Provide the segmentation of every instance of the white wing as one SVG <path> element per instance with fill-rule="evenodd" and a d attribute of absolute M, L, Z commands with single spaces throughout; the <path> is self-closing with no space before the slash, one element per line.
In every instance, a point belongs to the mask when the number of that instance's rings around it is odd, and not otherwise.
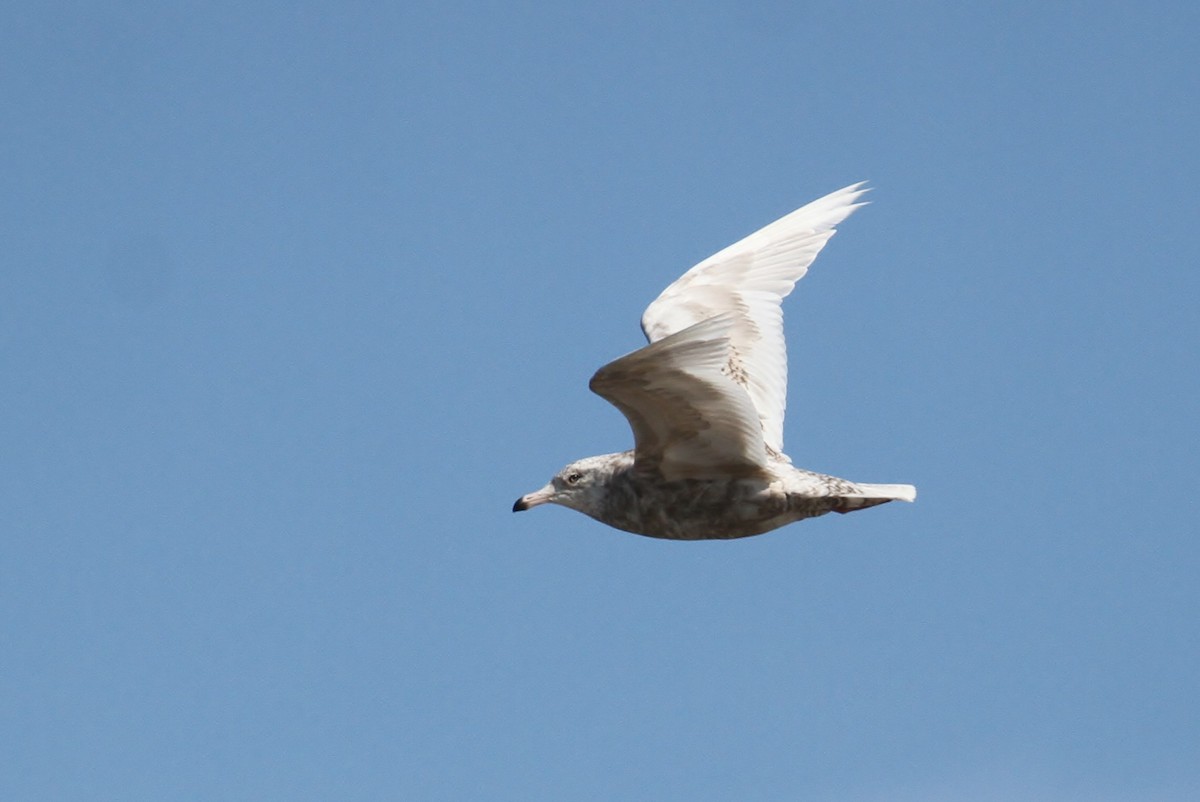
<path fill-rule="evenodd" d="M 730 332 L 731 350 L 726 373 L 746 389 L 757 412 L 766 446 L 782 455 L 787 379 L 786 346 L 783 333 L 781 304 L 835 231 L 835 227 L 863 203 L 856 202 L 867 191 L 860 182 L 813 201 L 697 264 L 663 291 L 644 313 L 641 326 L 651 344 L 715 315 L 731 313 L 733 322 Z"/>
<path fill-rule="evenodd" d="M 731 315 L 718 315 L 666 337 L 618 359 L 601 368 L 592 378 L 589 388 L 613 404 L 627 417 L 635 437 L 635 469 L 660 472 L 666 480 L 714 478 L 761 473 L 767 459 L 759 417 L 747 393 L 726 375 L 730 345 L 729 334 L 735 318 Z"/>

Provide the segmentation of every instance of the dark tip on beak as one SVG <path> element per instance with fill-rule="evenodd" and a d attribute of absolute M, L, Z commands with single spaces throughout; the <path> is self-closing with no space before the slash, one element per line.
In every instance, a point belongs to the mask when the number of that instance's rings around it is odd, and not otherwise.
<path fill-rule="evenodd" d="M 514 512 L 526 511 L 529 507 L 524 498 L 519 498 L 514 504 L 512 510 Z"/>

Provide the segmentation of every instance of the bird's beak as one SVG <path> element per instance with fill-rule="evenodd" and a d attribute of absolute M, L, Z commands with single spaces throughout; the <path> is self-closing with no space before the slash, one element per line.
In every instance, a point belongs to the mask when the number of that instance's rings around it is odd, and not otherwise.
<path fill-rule="evenodd" d="M 555 492 L 552 484 L 548 484 L 539 490 L 521 497 L 514 503 L 513 512 L 523 511 L 542 504 L 550 502 Z"/>

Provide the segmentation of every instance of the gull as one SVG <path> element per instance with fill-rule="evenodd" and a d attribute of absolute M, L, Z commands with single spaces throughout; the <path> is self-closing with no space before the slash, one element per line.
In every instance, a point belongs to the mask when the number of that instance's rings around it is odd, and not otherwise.
<path fill-rule="evenodd" d="M 515 501 L 514 513 L 547 503 L 568 507 L 617 529 L 650 537 L 681 540 L 730 539 L 761 534 L 793 522 L 834 512 L 847 513 L 895 500 L 914 501 L 914 485 L 859 483 L 794 467 L 782 449 L 787 382 L 787 364 L 781 304 L 835 232 L 835 227 L 861 206 L 866 182 L 859 182 L 811 202 L 695 265 L 667 288 L 646 308 L 640 324 L 649 344 L 602 367 L 590 380 L 590 389 L 614 405 L 628 420 L 636 444 L 632 450 L 584 458 L 568 464 L 544 487 Z"/>

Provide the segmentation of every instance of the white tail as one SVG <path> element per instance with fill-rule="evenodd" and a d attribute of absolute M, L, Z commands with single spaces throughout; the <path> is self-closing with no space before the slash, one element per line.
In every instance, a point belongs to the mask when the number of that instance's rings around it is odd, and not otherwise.
<path fill-rule="evenodd" d="M 900 500 L 908 502 L 914 502 L 916 495 L 916 486 L 905 484 L 866 484 L 856 483 L 861 490 L 864 497 L 877 498 L 887 500 Z"/>
<path fill-rule="evenodd" d="M 838 504 L 834 508 L 834 512 L 845 513 L 878 505 L 894 500 L 900 500 L 908 502 L 914 501 L 916 496 L 916 489 L 913 485 L 901 484 L 871 484 L 855 483 L 860 492 L 852 494 L 844 494 L 838 497 Z"/>

